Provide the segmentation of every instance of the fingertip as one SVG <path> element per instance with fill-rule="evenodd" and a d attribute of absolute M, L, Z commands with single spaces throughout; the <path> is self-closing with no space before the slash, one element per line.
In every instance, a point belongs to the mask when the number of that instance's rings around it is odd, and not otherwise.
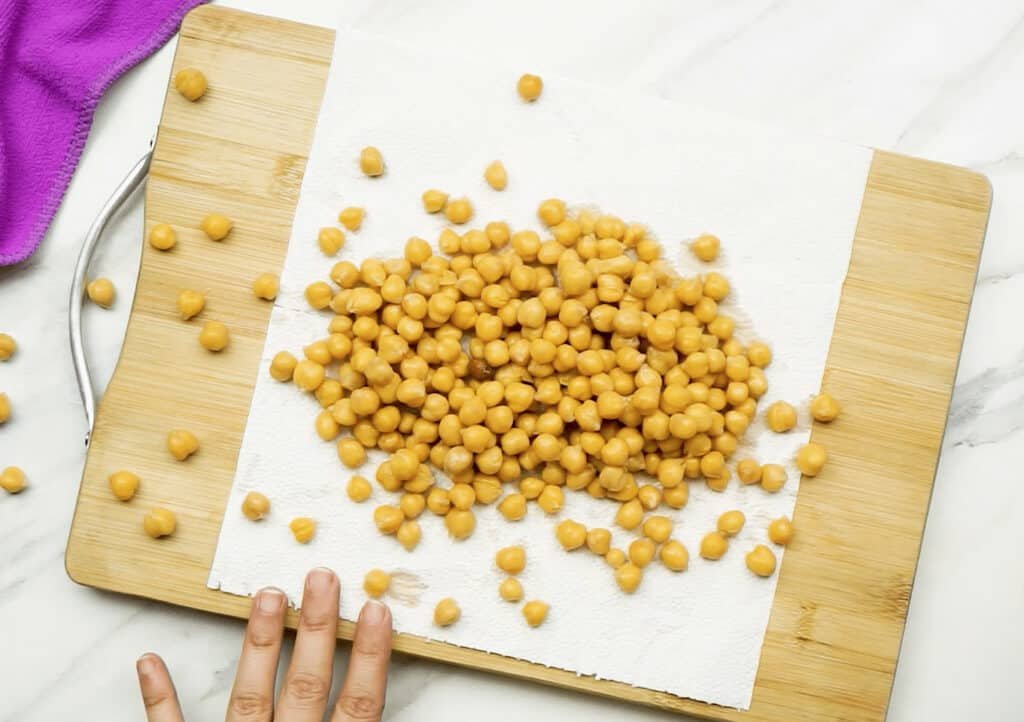
<path fill-rule="evenodd" d="M 136 666 L 137 672 L 140 677 L 150 676 L 159 670 L 162 661 L 158 655 L 147 652 L 139 657 L 136 662 Z"/>
<path fill-rule="evenodd" d="M 307 574 L 306 581 L 306 586 L 310 591 L 319 592 L 324 592 L 328 591 L 333 587 L 339 585 L 339 581 L 337 575 L 330 569 L 323 567 L 316 567 Z"/>
<path fill-rule="evenodd" d="M 254 598 L 254 606 L 257 611 L 267 614 L 276 614 L 282 612 L 286 606 L 287 598 L 283 591 L 275 587 L 266 587 L 257 592 Z"/>
<path fill-rule="evenodd" d="M 375 599 L 370 599 L 364 605 L 361 610 L 357 621 L 362 624 L 376 626 L 386 626 L 390 627 L 392 622 L 390 609 L 387 605 Z"/>

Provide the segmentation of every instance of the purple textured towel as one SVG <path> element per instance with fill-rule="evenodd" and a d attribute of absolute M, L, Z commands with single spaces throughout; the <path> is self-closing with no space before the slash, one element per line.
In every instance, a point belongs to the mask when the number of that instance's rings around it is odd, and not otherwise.
<path fill-rule="evenodd" d="M 63 196 L 79 158 L 100 97 L 115 79 L 166 42 L 174 34 L 186 12 L 204 0 L 0 0 L 0 266 L 16 263 L 30 256 L 39 244 Z"/>

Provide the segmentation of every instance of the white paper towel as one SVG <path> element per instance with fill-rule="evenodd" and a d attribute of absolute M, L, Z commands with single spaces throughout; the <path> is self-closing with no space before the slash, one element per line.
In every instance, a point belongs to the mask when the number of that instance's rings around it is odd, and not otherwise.
<path fill-rule="evenodd" d="M 624 548 L 636 537 L 612 525 L 616 504 L 569 491 L 559 519 L 547 518 L 534 505 L 521 523 L 505 522 L 494 506 L 477 508 L 477 529 L 466 542 L 449 541 L 440 518 L 427 512 L 420 518 L 424 539 L 412 554 L 374 529 L 372 508 L 396 498 L 376 486 L 369 502 L 355 505 L 344 494 L 351 473 L 338 463 L 334 444 L 321 442 L 313 432 L 316 400 L 268 377 L 269 359 L 282 348 L 301 355 L 301 346 L 323 336 L 330 315 L 309 310 L 302 293 L 311 280 L 324 279 L 333 263 L 316 248 L 317 228 L 333 224 L 340 208 L 361 205 L 368 212 L 361 231 L 350 234 L 340 258 L 397 257 L 412 234 L 435 241 L 445 219 L 423 213 L 419 194 L 431 186 L 473 199 L 479 224 L 504 218 L 515 228 L 538 228 L 535 206 L 547 196 L 592 206 L 647 225 L 663 244 L 666 256 L 684 273 L 707 269 L 682 251 L 681 241 L 708 230 L 722 237 L 723 251 L 715 266 L 731 280 L 734 294 L 722 305 L 773 347 L 775 359 L 767 371 L 770 388 L 760 407 L 781 398 L 799 405 L 818 390 L 871 156 L 867 149 L 787 133 L 696 108 L 548 76 L 539 102 L 523 104 L 514 91 L 518 72 L 481 61 L 432 54 L 343 29 L 338 38 L 247 425 L 209 583 L 226 592 L 246 595 L 273 583 L 299 603 L 305 571 L 318 564 L 337 570 L 343 584 L 342 617 L 353 619 L 366 598 L 361 585 L 364 573 L 374 567 L 415 573 L 427 586 L 417 607 L 392 604 L 396 630 L 727 706 L 748 708 L 777 578 L 759 579 L 745 568 L 744 553 L 765 539 L 769 520 L 792 512 L 800 476 L 790 460 L 807 436 L 806 410 L 800 428 L 784 435 L 771 434 L 759 421 L 747 433 L 747 450 L 756 459 L 785 463 L 791 481 L 776 495 L 733 481 L 723 494 L 693 482 L 689 502 L 683 510 L 658 510 L 676 520 L 675 535 L 691 550 L 690 570 L 678 575 L 652 563 L 635 595 L 622 594 L 603 560 L 585 551 L 565 554 L 554 539 L 554 524 L 565 517 L 613 530 L 615 546 Z M 528 629 L 517 606 L 500 600 L 493 552 L 512 543 L 526 546 L 529 562 L 520 577 L 527 595 L 552 605 L 545 625 Z M 698 556 L 699 541 L 723 510 L 743 509 L 748 521 L 722 560 L 709 563 Z M 460 623 L 443 630 L 431 625 L 433 605 L 446 595 L 457 598 L 464 612 Z M 254 524 L 239 512 L 242 499 L 253 488 L 265 493 L 274 505 L 268 519 Z M 367 179 L 357 169 L 358 150 L 367 145 L 380 147 L 388 168 L 383 178 Z M 295 543 L 286 524 L 295 516 L 311 516 L 319 522 L 316 537 L 308 546 Z M 509 169 L 508 190 L 496 193 L 483 182 L 483 168 L 497 158 Z M 359 472 L 372 480 L 378 457 Z"/>

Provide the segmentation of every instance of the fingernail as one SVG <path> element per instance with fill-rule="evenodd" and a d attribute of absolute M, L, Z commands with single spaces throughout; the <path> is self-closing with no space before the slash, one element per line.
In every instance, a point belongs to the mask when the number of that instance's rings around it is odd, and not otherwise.
<path fill-rule="evenodd" d="M 327 592 L 330 588 L 335 578 L 334 574 L 331 570 L 324 568 L 315 568 L 308 574 L 306 583 L 309 590 L 317 592 Z"/>
<path fill-rule="evenodd" d="M 258 592 L 256 601 L 257 609 L 262 612 L 269 613 L 275 613 L 281 610 L 284 605 L 286 598 L 282 591 L 273 587 L 267 587 Z"/>
<path fill-rule="evenodd" d="M 376 600 L 371 599 L 365 603 L 360 613 L 360 621 L 370 624 L 380 624 L 384 622 L 388 612 L 388 608 L 382 603 Z"/>
<path fill-rule="evenodd" d="M 148 653 L 141 656 L 137 661 L 137 672 L 141 675 L 147 675 L 152 674 L 155 670 L 156 664 L 154 656 Z"/>

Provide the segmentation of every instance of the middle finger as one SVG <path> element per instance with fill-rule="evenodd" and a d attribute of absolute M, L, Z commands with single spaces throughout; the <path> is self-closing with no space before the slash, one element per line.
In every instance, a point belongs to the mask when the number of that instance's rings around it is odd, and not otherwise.
<path fill-rule="evenodd" d="M 328 569 L 319 568 L 311 571 L 306 579 L 294 650 L 279 698 L 276 718 L 277 722 L 319 722 L 324 716 L 331 686 L 333 656 L 336 648 L 336 630 L 338 622 L 340 586 L 336 575 Z"/>

